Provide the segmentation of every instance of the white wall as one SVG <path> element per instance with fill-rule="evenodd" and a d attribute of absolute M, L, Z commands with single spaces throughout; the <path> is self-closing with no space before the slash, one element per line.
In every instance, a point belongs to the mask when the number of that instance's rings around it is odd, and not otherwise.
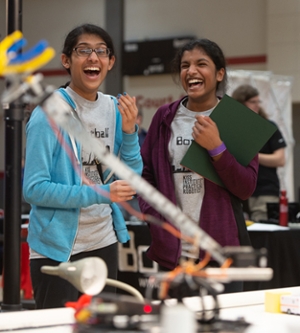
<path fill-rule="evenodd" d="M 49 0 L 23 0 L 23 30 L 24 37 L 28 40 L 28 44 L 33 45 L 41 39 L 46 39 L 52 47 L 56 50 L 57 54 L 54 60 L 53 60 L 43 68 L 60 68 L 60 55 L 66 35 L 71 29 L 80 24 L 85 23 L 93 23 L 101 26 L 105 26 L 105 0 Z"/>
<path fill-rule="evenodd" d="M 263 54 L 266 52 L 266 22 L 265 18 L 266 4 L 264 0 L 189 0 L 182 1 L 178 0 L 127 0 L 125 10 L 125 40 L 140 40 L 152 38 L 163 38 L 175 36 L 194 35 L 211 39 L 218 43 L 224 50 L 227 56 L 233 56 Z"/>
<path fill-rule="evenodd" d="M 266 32 L 267 42 L 266 49 L 268 56 L 268 68 L 277 74 L 282 75 L 292 76 L 294 79 L 292 91 L 292 98 L 293 102 L 300 102 L 300 32 L 300 0 L 267 0 L 266 15 L 267 28 Z"/>

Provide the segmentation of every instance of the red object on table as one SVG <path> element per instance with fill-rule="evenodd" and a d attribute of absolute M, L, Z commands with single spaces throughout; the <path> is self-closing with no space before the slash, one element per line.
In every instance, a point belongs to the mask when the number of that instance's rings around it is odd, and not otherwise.
<path fill-rule="evenodd" d="M 279 204 L 279 224 L 282 226 L 288 226 L 288 201 L 286 195 L 286 190 L 282 190 L 281 192 Z"/>

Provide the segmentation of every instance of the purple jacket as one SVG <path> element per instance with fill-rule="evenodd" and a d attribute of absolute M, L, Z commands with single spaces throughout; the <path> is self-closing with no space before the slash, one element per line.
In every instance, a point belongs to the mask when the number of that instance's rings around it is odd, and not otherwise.
<path fill-rule="evenodd" d="M 243 215 L 241 200 L 245 200 L 251 196 L 256 187 L 258 167 L 258 155 L 253 159 L 247 167 L 245 167 L 238 163 L 232 155 L 226 150 L 218 161 L 211 163 L 226 187 L 226 189 L 215 184 L 205 179 L 205 192 L 203 200 L 199 223 L 200 227 L 218 242 L 221 246 L 251 245 Z M 173 120 L 181 100 L 170 103 L 159 108 L 153 118 L 141 151 L 144 165 L 142 176 L 146 180 L 151 184 L 171 201 L 176 204 L 174 184 L 168 150 L 168 146 L 171 134 L 171 130 L 170 126 Z M 181 244 L 180 240 L 157 225 L 149 224 L 150 231 L 152 239 L 151 244 L 147 252 L 148 257 L 166 268 L 172 269 L 177 266 L 179 258 L 181 254 Z M 140 208 L 143 213 L 152 215 L 162 220 L 166 220 L 146 202 L 141 198 L 139 198 Z"/>

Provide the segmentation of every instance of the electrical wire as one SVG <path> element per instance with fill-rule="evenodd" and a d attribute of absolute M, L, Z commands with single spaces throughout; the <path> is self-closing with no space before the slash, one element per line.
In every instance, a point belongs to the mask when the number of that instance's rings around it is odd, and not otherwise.
<path fill-rule="evenodd" d="M 116 287 L 125 291 L 126 291 L 134 296 L 140 301 L 143 303 L 145 302 L 144 298 L 140 292 L 135 288 L 126 283 L 116 280 L 108 278 L 106 280 L 106 285 Z"/>

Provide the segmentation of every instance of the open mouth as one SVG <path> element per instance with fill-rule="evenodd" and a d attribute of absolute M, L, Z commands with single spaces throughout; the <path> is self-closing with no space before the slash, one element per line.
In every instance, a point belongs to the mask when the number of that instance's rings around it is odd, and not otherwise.
<path fill-rule="evenodd" d="M 188 79 L 188 84 L 190 88 L 191 88 L 202 85 L 203 84 L 203 80 L 197 79 L 190 79 L 189 81 Z"/>
<path fill-rule="evenodd" d="M 84 73 L 88 75 L 89 76 L 98 76 L 100 73 L 100 69 L 97 67 L 88 67 L 84 69 Z"/>

